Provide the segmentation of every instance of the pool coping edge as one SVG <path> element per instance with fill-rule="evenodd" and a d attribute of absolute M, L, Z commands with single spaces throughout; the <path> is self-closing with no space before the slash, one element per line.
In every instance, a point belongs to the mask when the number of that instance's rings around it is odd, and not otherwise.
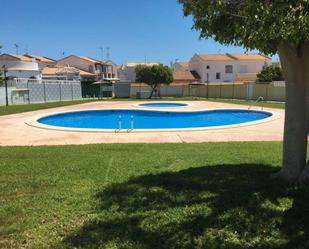
<path fill-rule="evenodd" d="M 49 116 L 65 113 L 71 113 L 85 111 L 94 111 L 90 109 L 86 109 L 84 110 L 77 110 L 58 112 L 53 112 L 46 114 L 42 115 L 36 115 L 28 119 L 24 123 L 27 125 L 32 127 L 37 128 L 48 130 L 58 131 L 75 132 L 98 133 L 144 133 L 167 132 L 185 132 L 196 131 L 219 130 L 237 128 L 257 125 L 274 121 L 281 118 L 281 114 L 275 111 L 271 110 L 257 110 L 251 109 L 251 111 L 265 112 L 273 114 L 271 116 L 260 120 L 248 122 L 238 124 L 219 126 L 207 127 L 185 128 L 159 129 L 138 129 L 134 130 L 128 129 L 124 129 L 120 130 L 116 129 L 105 129 L 83 128 L 74 128 L 55 126 L 45 125 L 37 121 L 40 119 Z M 155 111 L 162 112 L 167 111 L 180 112 L 201 112 L 205 111 L 226 110 L 249 110 L 242 108 L 238 108 L 219 108 L 200 110 L 183 110 L 179 111 L 178 108 L 170 110 L 171 109 L 154 109 L 146 108 L 148 112 L 149 111 Z M 106 108 L 96 109 L 97 110 L 129 110 L 131 109 L 125 108 L 112 108 L 104 109 Z M 135 108 L 131 110 L 140 110 L 145 112 L 145 108 L 139 109 Z"/>

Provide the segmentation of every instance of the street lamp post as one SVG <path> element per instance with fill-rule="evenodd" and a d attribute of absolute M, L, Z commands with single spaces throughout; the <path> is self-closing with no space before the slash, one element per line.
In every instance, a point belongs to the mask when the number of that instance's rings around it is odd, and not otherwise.
<path fill-rule="evenodd" d="M 6 106 L 8 106 L 8 93 L 7 78 L 6 76 L 7 70 L 5 66 L 4 64 L 3 67 L 2 66 L 4 73 L 4 78 L 5 86 L 6 100 Z"/>
<path fill-rule="evenodd" d="M 207 77 L 206 83 L 207 83 L 207 96 L 206 95 L 207 99 L 209 98 L 209 73 L 208 72 L 206 73 L 206 77 Z M 208 71 L 208 70 L 207 70 Z"/>

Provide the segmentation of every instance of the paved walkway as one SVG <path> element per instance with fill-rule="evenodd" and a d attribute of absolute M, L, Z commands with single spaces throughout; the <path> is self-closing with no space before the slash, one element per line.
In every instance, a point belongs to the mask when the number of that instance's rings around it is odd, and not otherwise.
<path fill-rule="evenodd" d="M 270 111 L 275 113 L 276 118 L 269 121 L 258 124 L 230 128 L 196 131 L 155 132 L 117 133 L 81 132 L 73 132 L 43 129 L 29 126 L 25 122 L 34 117 L 40 115 L 46 115 L 50 113 L 77 110 L 106 109 L 129 108 L 136 108 L 131 105 L 138 103 L 137 101 L 103 101 L 99 102 L 93 102 L 79 105 L 62 107 L 10 115 L 4 116 L 0 116 L 0 146 L 16 145 L 20 146 L 33 145 L 54 145 L 77 144 L 114 143 L 176 143 L 187 142 L 185 143 L 220 141 L 281 141 L 283 136 L 284 110 L 264 108 L 266 111 Z M 243 109 L 248 107 L 241 105 L 236 105 L 223 103 L 203 101 L 182 101 L 191 104 L 191 106 L 185 107 L 181 110 L 197 110 L 220 109 Z M 261 107 L 253 107 L 252 110 L 261 110 Z"/>

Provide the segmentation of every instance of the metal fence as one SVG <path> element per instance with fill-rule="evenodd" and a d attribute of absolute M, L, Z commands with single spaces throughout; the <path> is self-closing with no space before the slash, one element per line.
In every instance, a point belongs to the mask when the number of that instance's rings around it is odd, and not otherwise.
<path fill-rule="evenodd" d="M 15 79 L 8 81 L 8 99 L 10 104 L 18 104 L 35 103 L 50 102 L 71 100 L 75 100 L 82 99 L 81 86 L 81 81 L 53 80 L 48 80 L 26 79 Z M 2 84 L 0 87 L 0 105 L 5 103 L 5 88 Z"/>

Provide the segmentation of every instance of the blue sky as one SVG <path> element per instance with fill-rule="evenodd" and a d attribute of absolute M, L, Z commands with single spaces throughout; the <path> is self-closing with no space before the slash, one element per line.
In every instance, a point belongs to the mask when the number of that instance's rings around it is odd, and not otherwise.
<path fill-rule="evenodd" d="M 19 45 L 19 54 L 24 53 L 27 47 L 30 54 L 42 55 L 56 59 L 60 58 L 63 51 L 65 55 L 76 54 L 101 59 L 101 53 L 99 47 L 104 47 L 104 58 L 106 58 L 106 47 L 110 47 L 110 58 L 119 64 L 135 61 L 157 61 L 167 64 L 173 60 L 187 61 L 195 53 L 210 53 L 245 52 L 242 48 L 231 46 L 227 47 L 216 43 L 212 40 L 199 40 L 199 33 L 191 30 L 192 24 L 192 19 L 183 17 L 181 7 L 176 0 L 94 0 L 90 1 L 82 0 L 1 0 L 0 31 L 0 43 L 3 47 L 2 52 L 15 53 L 14 43 Z"/>

